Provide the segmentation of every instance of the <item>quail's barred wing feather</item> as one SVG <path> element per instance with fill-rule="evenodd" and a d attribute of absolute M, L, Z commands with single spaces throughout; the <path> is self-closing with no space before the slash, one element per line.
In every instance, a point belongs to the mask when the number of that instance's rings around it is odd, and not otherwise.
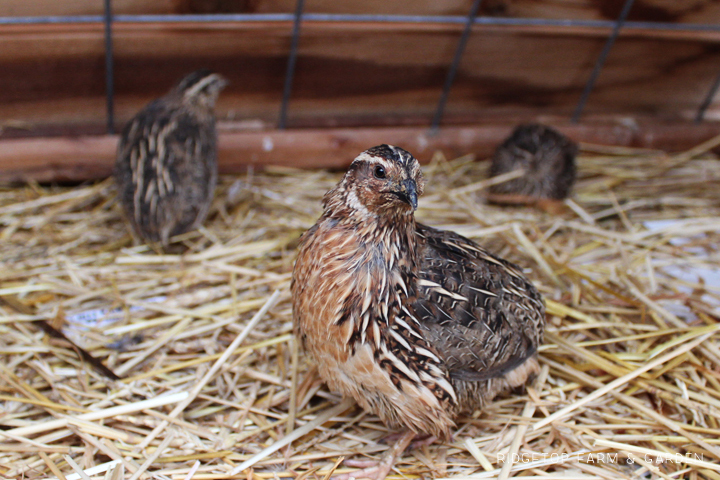
<path fill-rule="evenodd" d="M 426 338 L 442 357 L 451 378 L 464 381 L 479 381 L 499 377 L 516 368 L 534 355 L 541 341 L 544 322 L 544 305 L 539 293 L 514 265 L 489 253 L 470 240 L 452 232 L 439 230 L 419 224 L 417 229 L 419 253 L 418 294 L 411 306 L 414 315 L 427 330 Z"/>

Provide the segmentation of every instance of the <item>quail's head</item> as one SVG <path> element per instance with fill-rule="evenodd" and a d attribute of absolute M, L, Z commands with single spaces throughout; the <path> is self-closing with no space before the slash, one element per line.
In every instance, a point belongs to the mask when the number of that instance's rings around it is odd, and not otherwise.
<path fill-rule="evenodd" d="M 408 152 L 401 148 L 384 144 L 369 149 L 362 153 L 353 161 L 338 188 L 345 193 L 345 205 L 356 212 L 370 215 L 411 214 L 417 208 L 418 198 L 423 193 L 424 187 L 422 172 L 418 161 Z"/>
<path fill-rule="evenodd" d="M 212 109 L 215 105 L 219 94 L 228 83 L 224 77 L 216 73 L 203 69 L 194 72 L 188 75 L 181 80 L 174 89 L 181 97 L 183 103 L 198 105 Z"/>

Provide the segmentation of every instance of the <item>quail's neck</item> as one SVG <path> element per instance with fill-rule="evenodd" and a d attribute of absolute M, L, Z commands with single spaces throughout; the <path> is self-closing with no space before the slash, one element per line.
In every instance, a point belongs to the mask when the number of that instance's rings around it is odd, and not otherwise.
<path fill-rule="evenodd" d="M 413 213 L 389 212 L 375 214 L 364 209 L 356 209 L 352 199 L 342 194 L 325 196 L 325 210 L 322 221 L 326 228 L 342 232 L 341 235 L 354 236 L 357 248 L 350 252 L 342 252 L 348 265 L 352 270 L 353 291 L 358 300 L 348 312 L 348 318 L 354 318 L 354 333 L 348 342 L 373 343 L 378 349 L 381 341 L 379 332 L 392 322 L 406 298 L 415 294 L 419 263 L 416 248 L 415 220 Z"/>
<path fill-rule="evenodd" d="M 356 197 L 347 192 L 341 192 L 345 194 L 326 198 L 325 212 L 324 216 L 343 228 L 348 229 L 350 234 L 357 235 L 367 248 L 367 253 L 382 259 L 387 270 L 401 269 L 401 276 L 415 276 L 417 269 L 416 240 L 416 224 L 413 211 L 403 211 L 399 209 L 388 209 L 378 213 L 372 212 L 360 204 Z"/>

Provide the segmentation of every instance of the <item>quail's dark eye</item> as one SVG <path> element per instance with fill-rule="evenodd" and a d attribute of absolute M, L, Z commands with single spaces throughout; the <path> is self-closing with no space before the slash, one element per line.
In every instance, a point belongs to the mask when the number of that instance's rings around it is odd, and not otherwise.
<path fill-rule="evenodd" d="M 375 167 L 374 172 L 375 177 L 379 179 L 383 179 L 386 178 L 386 172 L 384 168 L 384 167 L 378 165 L 378 166 Z"/>

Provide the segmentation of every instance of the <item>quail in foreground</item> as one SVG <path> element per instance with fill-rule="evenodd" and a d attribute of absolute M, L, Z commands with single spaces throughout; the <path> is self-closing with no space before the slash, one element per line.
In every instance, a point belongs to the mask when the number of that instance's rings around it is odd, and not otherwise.
<path fill-rule="evenodd" d="M 152 102 L 139 112 L 123 130 L 118 148 L 115 175 L 121 203 L 135 232 L 147 242 L 159 242 L 166 248 L 172 236 L 190 231 L 201 225 L 209 210 L 217 180 L 217 137 L 215 125 L 214 107 L 218 96 L 227 83 L 221 75 L 204 70 L 188 74 L 166 95 Z"/>
<path fill-rule="evenodd" d="M 383 145 L 364 151 L 352 163 L 341 182 L 323 197 L 324 212 L 316 224 L 302 236 L 291 282 L 295 334 L 316 363 L 321 376 L 333 390 L 354 398 L 363 408 L 378 415 L 389 426 L 406 430 L 389 454 L 372 470 L 351 474 L 383 478 L 416 433 L 425 433 L 447 440 L 460 413 L 478 409 L 503 390 L 523 384 L 538 368 L 537 349 L 542 340 L 545 319 L 543 299 L 517 266 L 495 256 L 465 237 L 417 223 L 413 215 L 424 186 L 419 162 L 408 152 L 398 147 Z"/>
<path fill-rule="evenodd" d="M 488 200 L 494 203 L 507 204 L 538 204 L 552 210 L 558 208 L 550 206 L 569 196 L 576 174 L 575 158 L 578 150 L 578 146 L 564 135 L 549 127 L 538 124 L 519 125 L 511 135 L 497 149 L 493 157 L 490 174 L 493 177 L 519 170 L 525 171 L 521 176 L 490 187 Z"/>

